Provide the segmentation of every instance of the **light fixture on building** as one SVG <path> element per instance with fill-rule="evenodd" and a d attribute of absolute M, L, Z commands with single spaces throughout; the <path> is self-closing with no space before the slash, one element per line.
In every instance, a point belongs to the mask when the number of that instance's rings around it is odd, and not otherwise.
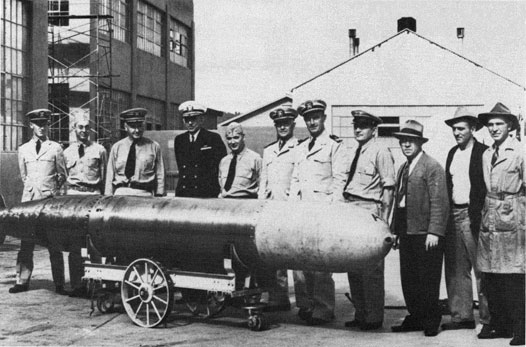
<path fill-rule="evenodd" d="M 457 38 L 459 39 L 463 39 L 464 37 L 465 29 L 462 27 L 458 27 L 457 30 Z"/>

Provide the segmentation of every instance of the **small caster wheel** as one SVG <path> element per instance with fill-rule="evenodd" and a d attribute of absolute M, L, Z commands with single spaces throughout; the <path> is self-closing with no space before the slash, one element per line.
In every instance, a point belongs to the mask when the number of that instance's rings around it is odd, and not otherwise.
<path fill-rule="evenodd" d="M 104 314 L 113 312 L 115 303 L 114 300 L 114 295 L 110 293 L 104 293 L 97 298 L 97 307 L 99 311 L 100 312 Z"/>
<path fill-rule="evenodd" d="M 267 330 L 269 326 L 268 320 L 265 316 L 257 314 L 255 314 L 248 317 L 248 327 L 253 331 L 260 331 Z"/>

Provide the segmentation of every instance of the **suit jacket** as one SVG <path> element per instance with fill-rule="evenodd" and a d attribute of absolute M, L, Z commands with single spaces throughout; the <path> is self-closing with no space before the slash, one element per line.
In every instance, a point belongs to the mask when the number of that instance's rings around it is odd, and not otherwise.
<path fill-rule="evenodd" d="M 219 134 L 201 128 L 195 142 L 191 144 L 189 132 L 186 132 L 175 137 L 174 146 L 175 156 L 179 172 L 179 177 L 175 195 L 182 197 L 217 197 L 220 191 L 218 180 L 218 169 L 220 160 L 227 154 L 225 146 Z"/>
<path fill-rule="evenodd" d="M 444 170 L 437 161 L 423 152 L 422 155 L 408 178 L 406 201 L 407 223 L 407 230 L 405 231 L 395 229 L 396 235 L 404 231 L 409 235 L 418 235 L 433 234 L 439 236 L 444 236 L 448 220 L 449 212 L 449 200 L 447 194 L 447 190 L 445 174 Z M 403 170 L 408 163 L 406 162 L 399 170 L 397 177 L 397 193 L 399 190 Z M 395 222 L 395 226 L 403 223 Z M 399 214 L 395 213 L 395 217 Z"/>
<path fill-rule="evenodd" d="M 481 220 L 481 212 L 483 207 L 486 194 L 486 187 L 484 181 L 482 162 L 482 156 L 484 152 L 488 147 L 485 145 L 475 140 L 470 158 L 469 173 L 469 178 L 471 187 L 469 196 L 470 200 L 468 209 L 471 225 L 471 230 L 474 236 L 478 238 Z M 452 177 L 450 173 L 450 168 L 454 155 L 458 149 L 458 146 L 454 146 L 449 152 L 446 162 L 446 181 L 450 205 L 452 205 Z"/>

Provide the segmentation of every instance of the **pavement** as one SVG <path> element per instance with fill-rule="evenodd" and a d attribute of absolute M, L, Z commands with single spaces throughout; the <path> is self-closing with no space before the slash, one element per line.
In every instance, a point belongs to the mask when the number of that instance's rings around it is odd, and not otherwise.
<path fill-rule="evenodd" d="M 119 312 L 103 314 L 96 310 L 90 315 L 91 309 L 90 300 L 57 295 L 54 291 L 49 261 L 49 254 L 45 248 L 37 246 L 34 253 L 35 267 L 29 292 L 9 295 L 8 290 L 14 283 L 16 258 L 20 241 L 8 236 L 0 249 L 0 311 L 2 315 L 0 322 L 0 346 L 135 346 L 154 347 L 177 346 L 358 346 L 481 346 L 508 346 L 510 339 L 478 340 L 475 334 L 481 329 L 480 325 L 474 330 L 441 331 L 437 337 L 425 337 L 422 332 L 392 333 L 389 327 L 401 323 L 406 313 L 399 278 L 398 251 L 393 251 L 386 257 L 386 309 L 383 329 L 365 332 L 355 328 L 344 328 L 344 322 L 353 318 L 353 307 L 344 294 L 349 291 L 346 274 L 333 274 L 336 285 L 336 319 L 329 324 L 321 326 L 306 326 L 297 316 L 295 305 L 291 311 L 266 314 L 271 323 L 270 330 L 257 332 L 247 329 L 245 311 L 229 307 L 217 318 L 207 320 L 193 317 L 182 307 L 177 306 L 170 316 L 165 326 L 149 329 L 135 326 L 125 312 Z M 291 274 L 289 270 L 290 299 L 294 302 Z M 443 316 L 442 322 L 449 322 L 449 316 Z M 446 296 L 442 286 L 442 297 Z M 65 253 L 65 263 L 67 268 L 67 258 Z M 479 314 L 475 311 L 477 322 Z"/>

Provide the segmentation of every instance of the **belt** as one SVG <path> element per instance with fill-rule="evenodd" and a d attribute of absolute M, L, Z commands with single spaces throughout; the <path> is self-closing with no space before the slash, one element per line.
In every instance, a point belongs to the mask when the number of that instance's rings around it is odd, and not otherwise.
<path fill-rule="evenodd" d="M 343 192 L 343 197 L 348 201 L 364 201 L 368 202 L 381 203 L 381 201 L 369 198 L 365 198 L 355 195 L 351 194 L 347 192 Z"/>
<path fill-rule="evenodd" d="M 97 185 L 81 184 L 83 185 L 74 185 L 68 184 L 66 189 L 70 189 L 75 190 L 81 192 L 100 192 L 99 186 Z"/>
<path fill-rule="evenodd" d="M 522 188 L 519 192 L 515 193 L 500 192 L 500 193 L 491 192 L 487 192 L 487 195 L 485 195 L 489 198 L 500 200 L 505 200 L 507 197 L 522 196 L 524 195 L 524 192 Z"/>
<path fill-rule="evenodd" d="M 153 189 L 153 185 L 152 183 L 148 183 L 128 182 L 121 182 L 123 183 L 115 184 L 113 185 L 115 189 L 123 187 L 127 187 L 129 188 L 143 190 L 148 191 L 152 191 Z"/>
<path fill-rule="evenodd" d="M 465 204 L 453 204 L 453 208 L 461 209 L 468 208 L 469 206 L 469 204 L 467 203 Z"/>

